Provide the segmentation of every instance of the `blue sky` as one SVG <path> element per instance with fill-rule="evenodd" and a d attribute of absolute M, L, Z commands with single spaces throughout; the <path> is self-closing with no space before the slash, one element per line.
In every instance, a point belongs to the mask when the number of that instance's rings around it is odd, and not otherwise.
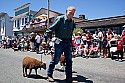
<path fill-rule="evenodd" d="M 50 9 L 55 11 L 58 12 L 65 14 L 65 11 L 67 7 L 71 5 L 76 7 L 76 10 L 75 17 L 78 17 L 80 13 L 81 14 L 85 14 L 87 19 L 96 19 L 109 17 L 125 15 L 125 11 L 124 13 L 125 7 L 125 0 L 50 0 Z M 40 8 L 47 8 L 47 1 L 49 0 L 0 0 L 0 12 L 7 12 L 9 16 L 14 16 L 14 9 L 19 7 L 27 3 L 31 3 L 30 8 L 32 10 L 39 11 Z"/>

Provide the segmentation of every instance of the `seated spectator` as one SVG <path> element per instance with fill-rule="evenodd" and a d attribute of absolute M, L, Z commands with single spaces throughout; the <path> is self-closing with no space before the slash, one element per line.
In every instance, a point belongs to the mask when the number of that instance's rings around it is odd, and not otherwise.
<path fill-rule="evenodd" d="M 90 46 L 90 48 L 88 56 L 89 58 L 90 54 L 95 53 L 98 51 L 98 47 L 95 42 L 94 42 L 92 46 Z"/>
<path fill-rule="evenodd" d="M 13 44 L 13 49 L 17 48 L 17 44 L 15 40 Z"/>
<path fill-rule="evenodd" d="M 89 50 L 88 45 L 84 45 L 85 49 L 84 47 L 84 56 L 81 57 L 85 58 L 83 57 L 89 57 L 87 56 L 89 52 Z"/>
<path fill-rule="evenodd" d="M 83 56 L 84 48 L 85 48 L 84 43 L 81 42 L 79 46 L 77 48 L 75 54 L 77 56 Z"/>

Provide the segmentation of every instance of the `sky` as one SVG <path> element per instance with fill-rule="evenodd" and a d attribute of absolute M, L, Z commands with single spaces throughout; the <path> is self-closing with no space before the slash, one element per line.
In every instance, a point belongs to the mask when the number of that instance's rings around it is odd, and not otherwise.
<path fill-rule="evenodd" d="M 125 7 L 125 0 L 50 0 L 50 10 L 52 10 L 60 13 L 65 14 L 66 10 L 68 6 L 75 6 L 76 10 L 75 17 L 79 17 L 80 14 L 84 14 L 86 17 L 86 19 L 90 20 L 104 18 L 118 16 L 125 15 L 125 11 L 124 13 Z M 46 8 L 47 10 L 48 4 L 48 0 L 0 0 L 0 12 L 4 12 L 8 13 L 9 16 L 14 16 L 14 9 L 15 9 L 27 3 L 31 3 L 30 6 L 30 10 L 38 11 L 42 8 Z"/>

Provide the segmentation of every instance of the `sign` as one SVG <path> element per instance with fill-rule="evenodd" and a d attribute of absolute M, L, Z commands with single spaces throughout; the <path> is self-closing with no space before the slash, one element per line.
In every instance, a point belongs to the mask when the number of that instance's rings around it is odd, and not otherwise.
<path fill-rule="evenodd" d="M 4 27 L 2 28 L 1 29 L 1 36 L 5 36 L 5 27 Z"/>

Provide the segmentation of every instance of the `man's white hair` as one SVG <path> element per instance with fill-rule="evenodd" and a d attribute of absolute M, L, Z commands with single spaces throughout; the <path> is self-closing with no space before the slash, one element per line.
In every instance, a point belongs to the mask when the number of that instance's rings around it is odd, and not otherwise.
<path fill-rule="evenodd" d="M 72 10 L 76 11 L 76 8 L 74 6 L 70 6 L 66 9 L 68 10 Z"/>

